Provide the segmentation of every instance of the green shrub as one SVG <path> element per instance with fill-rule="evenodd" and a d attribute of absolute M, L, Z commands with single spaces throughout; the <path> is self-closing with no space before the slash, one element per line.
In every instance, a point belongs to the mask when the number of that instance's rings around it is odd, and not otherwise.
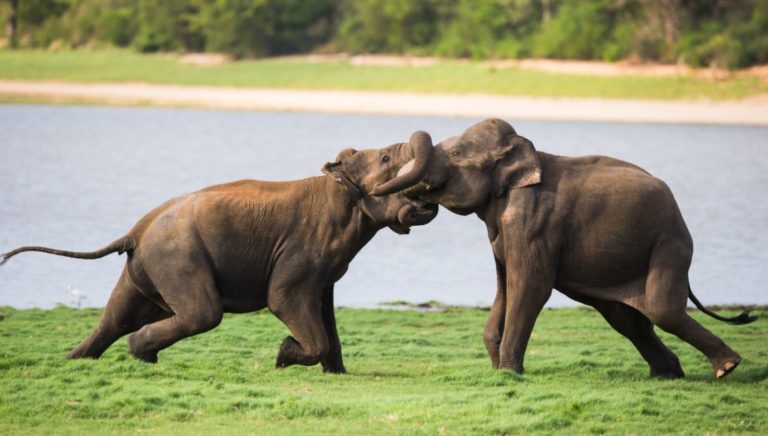
<path fill-rule="evenodd" d="M 328 40 L 332 32 L 331 19 L 334 4 L 332 0 L 320 0 L 309 2 L 301 0 L 268 0 L 257 2 L 250 0 L 217 0 L 203 4 L 201 8 L 198 25 L 204 37 L 206 50 L 229 53 L 237 57 L 274 55 L 307 51 Z"/>
<path fill-rule="evenodd" d="M 144 52 L 165 51 L 172 51 L 185 49 L 196 50 L 202 48 L 202 39 L 192 24 L 192 19 L 199 11 L 196 0 L 139 0 L 138 5 L 139 28 L 134 44 L 137 50 Z"/>
<path fill-rule="evenodd" d="M 470 57 L 479 59 L 493 57 L 517 57 L 524 50 L 516 36 L 515 9 L 509 6 L 508 2 L 496 0 L 482 0 L 476 1 L 460 0 L 450 14 L 446 21 L 450 23 L 441 34 L 435 48 L 436 54 L 444 56 L 461 57 Z"/>
<path fill-rule="evenodd" d="M 564 3 L 552 20 L 544 26 L 541 32 L 536 36 L 534 49 L 534 53 L 539 56 L 553 58 L 578 59 L 593 59 L 601 57 L 603 47 L 611 36 L 611 21 L 610 0 L 602 0 L 591 2 L 570 2 Z"/>
<path fill-rule="evenodd" d="M 742 43 L 743 54 L 742 61 L 742 66 L 768 63 L 768 0 L 753 0 L 753 10 L 746 10 L 742 11 L 743 15 L 737 17 L 731 21 L 730 30 L 732 36 L 738 41 Z"/>
<path fill-rule="evenodd" d="M 744 54 L 741 43 L 726 33 L 719 33 L 708 39 L 699 49 L 701 56 L 708 61 L 708 65 L 713 65 L 718 67 L 733 68 L 743 65 Z"/>
<path fill-rule="evenodd" d="M 715 66 L 723 68 L 734 68 L 745 65 L 747 55 L 741 42 L 732 36 L 718 23 L 709 23 L 698 31 L 685 34 L 680 40 L 678 46 L 678 51 L 684 62 L 695 67 Z"/>
<path fill-rule="evenodd" d="M 210 2 L 202 11 L 201 20 L 205 41 L 205 50 L 228 53 L 240 58 L 246 54 L 263 55 L 268 54 L 268 42 L 273 33 L 272 22 L 266 2 L 254 2 L 246 0 L 218 0 Z"/>
<path fill-rule="evenodd" d="M 404 53 L 414 48 L 428 46 L 437 38 L 437 18 L 439 9 L 437 2 L 429 0 L 341 0 L 341 19 L 337 36 L 341 47 L 352 53 L 372 52 L 377 53 Z"/>
<path fill-rule="evenodd" d="M 104 10 L 97 23 L 97 36 L 100 40 L 108 42 L 116 46 L 124 47 L 129 45 L 137 33 L 138 27 L 134 19 L 135 10 L 130 7 L 120 7 L 120 8 Z"/>

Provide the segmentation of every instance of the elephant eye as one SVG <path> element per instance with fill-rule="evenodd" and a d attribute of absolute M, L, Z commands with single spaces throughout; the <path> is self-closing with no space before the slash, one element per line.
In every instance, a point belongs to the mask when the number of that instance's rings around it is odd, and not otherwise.
<path fill-rule="evenodd" d="M 389 162 L 390 159 L 388 155 L 384 155 L 381 159 L 381 162 L 384 163 Z"/>
<path fill-rule="evenodd" d="M 451 156 L 456 157 L 460 155 L 460 151 L 456 150 L 455 150 L 451 152 Z"/>

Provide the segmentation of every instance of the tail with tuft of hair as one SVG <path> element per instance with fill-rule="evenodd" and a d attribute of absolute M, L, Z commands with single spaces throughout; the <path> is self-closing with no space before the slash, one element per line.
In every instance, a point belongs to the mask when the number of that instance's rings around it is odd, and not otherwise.
<path fill-rule="evenodd" d="M 99 250 L 91 252 L 76 252 L 56 249 L 52 248 L 36 246 L 29 246 L 21 247 L 0 255 L 0 265 L 4 264 L 12 257 L 19 253 L 32 251 L 37 252 L 42 252 L 62 256 L 81 259 L 96 259 L 101 258 L 109 254 L 116 252 L 120 254 L 134 249 L 135 245 L 133 239 L 128 236 L 124 236 Z"/>
<path fill-rule="evenodd" d="M 757 319 L 758 317 L 750 314 L 750 311 L 744 311 L 740 314 L 734 317 L 724 317 L 713 312 L 706 308 L 694 295 L 690 287 L 688 296 L 695 306 L 704 313 L 718 320 L 732 324 L 739 325 L 749 324 Z"/>

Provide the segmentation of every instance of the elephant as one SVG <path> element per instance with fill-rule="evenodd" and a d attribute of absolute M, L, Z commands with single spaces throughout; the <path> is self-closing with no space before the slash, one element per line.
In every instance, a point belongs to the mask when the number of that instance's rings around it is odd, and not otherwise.
<path fill-rule="evenodd" d="M 267 308 L 285 324 L 293 335 L 285 338 L 277 355 L 276 366 L 280 368 L 295 364 L 311 366 L 321 362 L 324 372 L 345 373 L 333 304 L 334 285 L 345 273 L 351 260 L 379 230 L 387 227 L 400 234 L 407 234 L 411 226 L 427 224 L 436 216 L 439 206 L 407 198 L 400 193 L 377 197 L 369 194 L 375 188 L 400 190 L 417 181 L 413 174 L 395 175 L 408 161 L 417 170 L 425 166 L 431 153 L 431 142 L 425 133 L 415 133 L 408 143 L 399 143 L 380 149 L 361 150 L 347 149 L 322 167 L 323 176 L 283 182 L 244 180 L 213 186 L 169 200 L 147 214 L 124 236 L 95 252 L 74 252 L 35 246 L 21 247 L 2 255 L 1 264 L 20 252 L 35 251 L 82 259 L 97 259 L 113 253 L 127 253 L 127 261 L 107 304 L 97 328 L 68 354 L 68 358 L 97 358 L 120 337 L 132 333 L 128 340 L 129 353 L 142 361 L 156 363 L 159 352 L 184 338 L 211 330 L 221 322 L 224 313 L 245 313 Z"/>
<path fill-rule="evenodd" d="M 522 373 L 525 351 L 537 317 L 554 289 L 577 301 L 596 308 L 613 328 L 630 340 L 647 362 L 653 377 L 678 378 L 685 376 L 677 357 L 654 332 L 654 324 L 695 347 L 711 361 L 717 379 L 727 375 L 741 362 L 740 356 L 686 313 L 688 297 L 703 312 L 720 320 L 736 324 L 745 324 L 755 320 L 747 311 L 734 318 L 724 318 L 706 309 L 691 292 L 688 275 L 692 254 L 692 239 L 671 191 L 665 183 L 636 165 L 605 156 L 565 157 L 537 151 L 531 141 L 519 135 L 511 125 L 499 119 L 488 119 L 472 126 L 460 136 L 447 139 L 434 146 L 430 162 L 422 171 L 421 182 L 403 191 L 408 197 L 439 204 L 460 215 L 475 214 L 485 222 L 496 265 L 497 292 L 482 336 L 494 368 L 503 368 Z M 381 188 L 372 193 L 379 195 L 391 194 L 394 190 Z M 419 169 L 410 164 L 403 168 L 404 173 Z"/>

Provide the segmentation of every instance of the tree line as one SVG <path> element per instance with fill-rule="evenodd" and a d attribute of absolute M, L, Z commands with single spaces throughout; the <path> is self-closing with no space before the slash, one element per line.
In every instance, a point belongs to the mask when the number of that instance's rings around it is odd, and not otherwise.
<path fill-rule="evenodd" d="M 57 47 L 68 48 L 109 46 L 130 47 L 142 52 L 170 51 L 221 52 L 238 57 L 257 57 L 314 52 L 383 53 L 476 58 L 526 58 L 585 59 L 614 61 L 628 58 L 669 63 L 735 68 L 768 62 L 768 0 L 161 0 L 2 0 L 0 13 L 6 23 L 7 45 L 13 47 Z"/>

